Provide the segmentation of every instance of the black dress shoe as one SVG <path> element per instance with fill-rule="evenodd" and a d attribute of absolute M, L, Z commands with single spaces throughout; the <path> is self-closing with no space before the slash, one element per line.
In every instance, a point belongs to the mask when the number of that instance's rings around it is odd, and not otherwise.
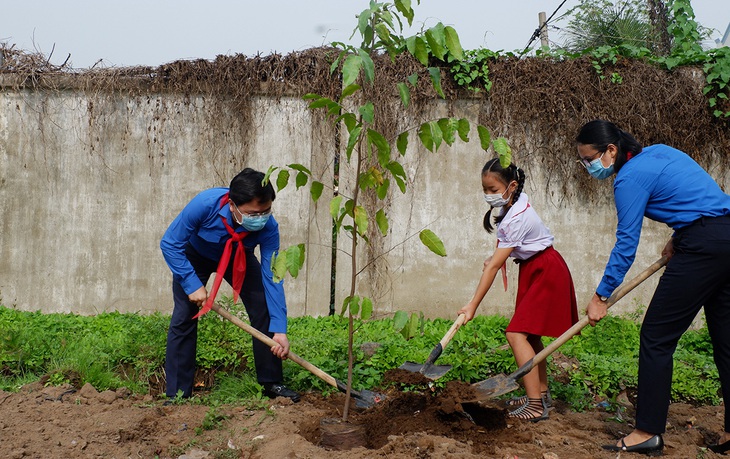
<path fill-rule="evenodd" d="M 270 398 L 283 397 L 291 399 L 295 403 L 300 401 L 300 395 L 296 392 L 288 388 L 282 384 L 274 383 L 269 384 L 264 384 L 264 394 Z"/>
<path fill-rule="evenodd" d="M 604 449 L 612 451 L 619 451 L 639 453 L 651 456 L 658 456 L 662 454 L 664 443 L 661 435 L 656 435 L 641 443 L 630 446 L 625 445 L 623 437 L 621 440 L 621 446 L 613 445 L 603 445 Z"/>
<path fill-rule="evenodd" d="M 710 445 L 709 444 L 708 449 L 716 453 L 723 454 L 723 455 L 728 451 L 730 450 L 730 441 L 727 441 L 721 444 Z"/>

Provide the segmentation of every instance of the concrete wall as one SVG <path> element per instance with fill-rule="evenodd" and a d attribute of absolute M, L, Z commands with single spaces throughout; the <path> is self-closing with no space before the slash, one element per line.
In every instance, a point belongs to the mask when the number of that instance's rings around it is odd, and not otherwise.
<path fill-rule="evenodd" d="M 323 157 L 322 137 L 328 130 L 312 119 L 304 103 L 298 99 L 281 98 L 276 104 L 267 99 L 254 99 L 251 121 L 245 125 L 231 108 L 200 98 L 154 95 L 133 98 L 110 95 L 96 97 L 77 92 L 49 92 L 24 90 L 0 92 L 0 213 L 2 217 L 0 236 L 0 292 L 3 304 L 26 310 L 91 314 L 106 311 L 138 312 L 171 311 L 171 275 L 159 250 L 159 240 L 173 218 L 196 193 L 208 187 L 225 186 L 238 171 L 248 166 L 264 171 L 273 164 L 303 163 L 327 184 L 332 182 L 332 166 Z M 273 209 L 282 229 L 282 246 L 308 241 L 307 266 L 298 279 L 285 280 L 290 314 L 326 314 L 330 306 L 330 239 L 328 207 L 314 206 L 306 193 L 296 192 L 292 186 L 279 193 Z"/>
<path fill-rule="evenodd" d="M 171 311 L 170 274 L 157 245 L 169 222 L 198 191 L 213 186 L 226 186 L 232 176 L 245 166 L 266 170 L 270 165 L 305 164 L 323 183 L 332 184 L 336 139 L 331 125 L 310 112 L 299 98 L 254 98 L 249 116 L 243 116 L 232 106 L 197 97 L 152 94 L 148 96 L 96 95 L 75 91 L 6 90 L 0 93 L 0 293 L 2 304 L 28 310 L 90 314 L 106 311 L 136 312 Z M 442 148 L 438 153 L 426 152 L 413 137 L 404 161 L 409 178 L 407 194 L 401 194 L 394 185 L 387 207 L 391 227 L 388 236 L 369 247 L 361 246 L 360 254 L 368 265 L 361 278 L 360 293 L 372 295 L 380 316 L 397 310 L 422 311 L 428 317 L 451 317 L 472 296 L 485 258 L 491 254 L 496 240 L 480 227 L 486 207 L 481 194 L 480 169 L 491 155 L 480 149 L 474 131 L 471 143 Z M 565 198 L 528 152 L 515 151 L 515 159 L 528 173 L 525 192 L 556 238 L 555 245 L 571 267 L 581 312 L 597 285 L 614 240 L 616 219 L 610 183 L 606 183 L 596 206 Z M 331 236 L 329 209 L 332 189 L 327 187 L 318 204 L 312 203 L 307 190 L 289 187 L 279 193 L 273 209 L 282 229 L 282 246 L 307 242 L 307 265 L 298 278 L 285 280 L 290 315 L 325 315 L 330 310 Z M 655 260 L 672 232 L 666 227 L 646 220 L 632 277 Z M 498 281 L 488 294 L 479 312 L 512 314 L 517 280 L 517 265 L 508 263 L 510 287 L 506 293 Z M 434 102 L 424 113 L 437 117 L 452 114 L 476 121 L 481 108 L 474 101 Z M 349 292 L 350 268 L 345 252 L 351 251 L 347 235 L 339 236 L 335 308 Z M 617 313 L 630 312 L 647 303 L 659 277 L 655 275 L 616 306 Z M 428 227 L 442 238 L 449 256 L 440 259 L 421 244 L 417 233 Z M 340 192 L 352 193 L 352 172 L 344 162 L 340 171 Z M 536 141 L 530 137 L 512 140 L 530 150 Z M 573 167 L 573 154 L 566 152 L 567 167 Z"/>

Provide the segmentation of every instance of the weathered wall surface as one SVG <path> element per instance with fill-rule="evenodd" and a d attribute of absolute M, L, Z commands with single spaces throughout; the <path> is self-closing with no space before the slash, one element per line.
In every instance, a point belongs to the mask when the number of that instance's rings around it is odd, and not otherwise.
<path fill-rule="evenodd" d="M 248 166 L 265 171 L 271 164 L 303 163 L 325 182 L 332 183 L 332 164 L 322 160 L 322 137 L 328 130 L 312 120 L 305 104 L 297 99 L 281 98 L 276 104 L 267 99 L 254 99 L 250 124 L 244 124 L 230 107 L 213 104 L 207 99 L 157 95 L 134 98 L 108 95 L 91 99 L 78 92 L 49 92 L 24 90 L 0 92 L 0 212 L 3 221 L 0 236 L 0 292 L 3 304 L 29 310 L 91 314 L 105 311 L 146 312 L 171 310 L 171 276 L 159 250 L 159 241 L 171 220 L 194 195 L 207 187 L 226 186 L 235 173 Z M 274 210 L 282 229 L 282 246 L 309 241 L 308 263 L 300 278 L 286 280 L 289 308 L 292 315 L 326 314 L 329 308 L 330 250 L 326 247 L 331 239 L 327 207 L 321 213 L 305 193 L 295 193 L 291 187 L 278 194 Z"/>
<path fill-rule="evenodd" d="M 138 312 L 171 311 L 170 274 L 158 248 L 159 240 L 171 220 L 196 193 L 211 186 L 226 186 L 232 176 L 245 166 L 266 170 L 270 165 L 305 164 L 324 183 L 333 184 L 336 143 L 333 127 L 308 110 L 300 98 L 253 98 L 249 116 L 241 117 L 234 107 L 202 97 L 154 94 L 141 97 L 114 95 L 93 97 L 80 91 L 45 91 L 24 89 L 0 91 L 0 292 L 2 304 L 28 310 L 90 314 L 106 311 Z M 480 227 L 486 207 L 481 194 L 480 169 L 489 157 L 475 141 L 430 153 L 412 141 L 404 160 L 409 179 L 406 195 L 394 188 L 387 208 L 391 226 L 387 237 L 359 251 L 368 265 L 363 272 L 360 292 L 374 296 L 378 315 L 398 310 L 421 311 L 428 317 L 451 317 L 472 296 L 485 258 L 490 255 L 496 240 Z M 609 181 L 603 185 L 596 205 L 566 197 L 534 157 L 540 152 L 538 135 L 511 140 L 525 148 L 514 152 L 515 161 L 527 171 L 526 191 L 534 207 L 556 236 L 555 245 L 571 267 L 581 312 L 597 285 L 614 240 L 616 219 Z M 331 269 L 330 187 L 314 205 L 307 190 L 289 187 L 278 194 L 274 210 L 282 230 L 282 246 L 307 242 L 307 264 L 298 278 L 285 280 L 290 315 L 323 315 L 329 313 Z M 666 226 L 646 221 L 632 277 L 655 260 L 672 232 Z M 498 280 L 481 306 L 480 313 L 512 313 L 517 279 L 517 265 L 508 263 L 510 287 L 506 293 Z M 423 114 L 463 116 L 476 123 L 481 109 L 476 100 L 431 103 Z M 349 292 L 348 236 L 341 234 L 338 243 L 335 308 Z M 621 313 L 647 304 L 659 276 L 654 276 L 615 307 Z M 448 256 L 440 259 L 421 244 L 417 233 L 428 227 L 443 239 Z M 350 194 L 352 171 L 342 162 L 340 192 Z M 561 152 L 568 167 L 576 167 L 572 152 Z"/>

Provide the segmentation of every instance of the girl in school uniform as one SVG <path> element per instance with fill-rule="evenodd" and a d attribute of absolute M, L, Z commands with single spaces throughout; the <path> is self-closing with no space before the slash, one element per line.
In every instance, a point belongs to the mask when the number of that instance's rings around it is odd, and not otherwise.
<path fill-rule="evenodd" d="M 519 266 L 518 288 L 514 314 L 506 330 L 506 338 L 514 354 L 517 365 L 521 366 L 543 349 L 542 336 L 557 337 L 578 321 L 577 305 L 573 283 L 568 267 L 560 254 L 552 246 L 554 238 L 531 205 L 528 197 L 523 191 L 525 180 L 525 172 L 512 163 L 506 168 L 501 167 L 499 159 L 495 158 L 487 162 L 480 173 L 486 202 L 490 207 L 484 218 L 483 225 L 488 234 L 493 232 L 492 218 L 496 225 L 497 246 L 493 254 L 485 262 L 482 274 L 473 297 L 458 313 L 466 316 L 465 324 L 474 317 L 476 310 L 492 285 L 499 270 L 511 256 Z M 509 400 L 507 404 L 516 408 L 508 413 L 510 417 L 534 422 L 547 419 L 551 400 L 547 381 L 546 362 L 543 361 L 522 379 L 527 395 Z M 492 211 L 497 208 L 497 216 L 492 217 Z"/>

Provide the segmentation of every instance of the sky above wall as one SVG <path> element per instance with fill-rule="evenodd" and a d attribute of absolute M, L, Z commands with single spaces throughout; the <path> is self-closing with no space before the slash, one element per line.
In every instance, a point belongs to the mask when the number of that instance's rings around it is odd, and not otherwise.
<path fill-rule="evenodd" d="M 115 1 L 83 0 L 35 0 L 5 2 L 0 15 L 0 41 L 19 50 L 44 53 L 53 64 L 60 65 L 68 59 L 71 66 L 77 68 L 147 65 L 154 66 L 180 59 L 213 59 L 218 55 L 288 53 L 339 41 L 348 42 L 356 23 L 355 16 L 370 3 L 366 0 L 206 0 L 133 0 Z M 406 35 L 440 22 L 455 27 L 465 49 L 485 48 L 509 51 L 524 50 L 538 24 L 538 13 L 543 10 L 549 18 L 563 0 L 421 0 L 420 6 L 413 1 L 415 16 L 414 27 Z M 715 47 L 714 40 L 722 38 L 730 22 L 730 0 L 692 0 L 696 18 L 703 26 L 715 29 L 705 47 Z M 579 0 L 567 0 L 555 15 L 548 33 L 550 41 L 561 41 L 560 29 L 567 22 L 554 20 L 577 4 Z"/>

